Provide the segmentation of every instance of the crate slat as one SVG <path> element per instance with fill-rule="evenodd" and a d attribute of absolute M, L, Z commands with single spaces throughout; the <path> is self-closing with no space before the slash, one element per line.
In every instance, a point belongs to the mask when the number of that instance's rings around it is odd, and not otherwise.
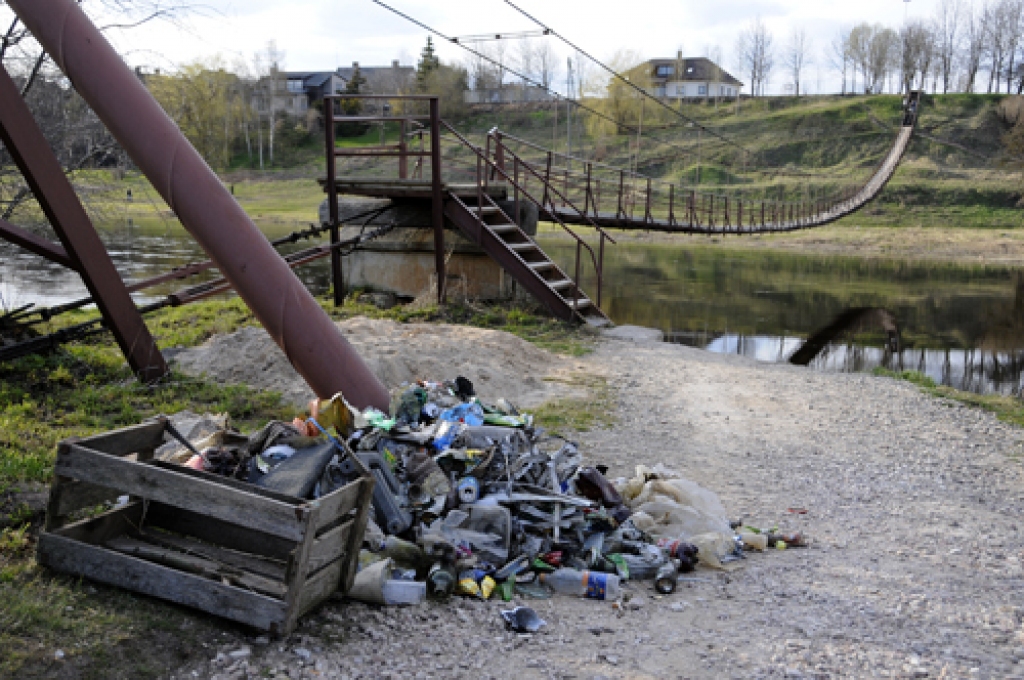
<path fill-rule="evenodd" d="M 55 534 L 42 534 L 39 539 L 38 550 L 39 562 L 47 567 L 189 606 L 276 633 L 285 631 L 287 619 L 284 603 L 279 600 L 106 549 Z"/>
<path fill-rule="evenodd" d="M 131 493 L 179 507 L 200 509 L 204 514 L 237 524 L 245 525 L 251 523 L 254 517 L 259 517 L 261 529 L 267 533 L 298 541 L 305 536 L 308 505 L 291 505 L 205 479 L 193 478 L 157 466 L 127 461 L 94 451 L 73 443 L 70 448 L 58 453 L 55 473 L 119 490 L 127 490 Z"/>

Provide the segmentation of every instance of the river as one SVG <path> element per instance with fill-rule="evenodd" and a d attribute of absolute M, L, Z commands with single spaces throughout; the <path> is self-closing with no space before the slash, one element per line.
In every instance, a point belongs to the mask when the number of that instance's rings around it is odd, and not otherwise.
<path fill-rule="evenodd" d="M 1024 270 L 1003 267 L 792 254 L 760 249 L 727 249 L 689 240 L 678 245 L 623 243 L 606 249 L 603 307 L 616 324 L 632 324 L 662 329 L 668 340 L 718 352 L 740 354 L 764 361 L 784 361 L 809 336 L 851 307 L 876 307 L 890 311 L 899 324 L 903 346 L 895 354 L 887 349 L 885 334 L 868 326 L 840 337 L 813 360 L 811 367 L 832 371 L 865 371 L 878 366 L 919 370 L 939 383 L 981 393 L 1020 394 L 1024 359 Z M 108 224 L 99 230 L 119 270 L 128 282 L 163 273 L 174 267 L 206 258 L 199 247 L 174 221 Z M 0 241 L 0 304 L 9 309 L 30 303 L 48 307 L 87 295 L 78 275 Z M 296 271 L 311 290 L 319 294 L 329 287 L 328 262 L 322 260 Z M 563 241 L 542 239 L 545 249 L 570 273 L 575 249 Z M 134 296 L 138 303 L 151 301 L 187 285 L 179 280 Z M 263 228 L 269 237 L 281 236 L 303 225 L 276 225 Z M 596 293 L 592 275 L 585 280 L 585 291 Z M 287 253 L 310 244 L 302 242 L 281 249 Z M 214 275 L 209 272 L 188 282 L 199 282 Z"/>

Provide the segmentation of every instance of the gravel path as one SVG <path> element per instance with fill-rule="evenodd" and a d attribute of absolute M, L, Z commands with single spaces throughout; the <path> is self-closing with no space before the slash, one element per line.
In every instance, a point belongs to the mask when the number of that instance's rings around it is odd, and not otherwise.
<path fill-rule="evenodd" d="M 273 643 L 231 632 L 209 654 L 219 659 L 183 669 L 178 677 L 217 676 L 460 678 L 622 678 L 893 677 L 997 678 L 1024 677 L 1024 653 L 1020 516 L 1024 498 L 1020 459 L 1024 434 L 984 413 L 924 396 L 910 385 L 871 376 L 829 374 L 708 353 L 674 345 L 607 340 L 583 362 L 589 371 L 606 375 L 618 396 L 616 427 L 580 436 L 588 460 L 610 464 L 612 476 L 630 474 L 634 464 L 663 462 L 718 493 L 731 514 L 751 524 L 801 530 L 815 540 L 813 547 L 751 555 L 743 568 L 728 574 L 704 570 L 672 596 L 657 597 L 645 582 L 631 586 L 636 595 L 622 613 L 607 603 L 563 598 L 529 602 L 549 624 L 531 637 L 505 632 L 498 613 L 505 603 L 461 600 L 404 609 L 379 609 L 341 601 L 328 603 L 288 640 Z M 806 508 L 806 515 L 788 514 L 787 508 Z"/>

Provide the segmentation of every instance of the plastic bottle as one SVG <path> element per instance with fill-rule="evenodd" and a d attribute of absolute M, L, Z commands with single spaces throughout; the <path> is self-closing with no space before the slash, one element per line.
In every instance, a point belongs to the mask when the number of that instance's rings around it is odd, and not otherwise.
<path fill-rule="evenodd" d="M 457 578 L 453 569 L 438 562 L 431 569 L 428 575 L 427 584 L 427 591 L 429 596 L 440 598 L 448 597 L 453 592 Z"/>
<path fill-rule="evenodd" d="M 617 600 L 621 594 L 619 579 L 616 575 L 604 573 L 563 568 L 550 573 L 543 573 L 539 575 L 540 581 L 558 593 L 605 600 Z"/>
<path fill-rule="evenodd" d="M 670 594 L 676 590 L 678 575 L 678 571 L 676 565 L 670 560 L 659 569 L 655 578 L 655 588 L 659 594 Z"/>

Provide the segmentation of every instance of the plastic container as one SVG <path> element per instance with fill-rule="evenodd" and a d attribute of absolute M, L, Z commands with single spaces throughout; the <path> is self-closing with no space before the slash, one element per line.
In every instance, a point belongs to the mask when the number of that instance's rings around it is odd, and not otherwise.
<path fill-rule="evenodd" d="M 390 579 L 385 582 L 383 589 L 383 597 L 385 605 L 415 605 L 424 601 L 426 597 L 426 584 L 422 582 Z"/>
<path fill-rule="evenodd" d="M 543 573 L 539 575 L 540 582 L 549 587 L 557 593 L 604 600 L 617 600 L 621 594 L 621 588 L 618 576 L 612 574 L 563 568 L 550 573 Z"/>

